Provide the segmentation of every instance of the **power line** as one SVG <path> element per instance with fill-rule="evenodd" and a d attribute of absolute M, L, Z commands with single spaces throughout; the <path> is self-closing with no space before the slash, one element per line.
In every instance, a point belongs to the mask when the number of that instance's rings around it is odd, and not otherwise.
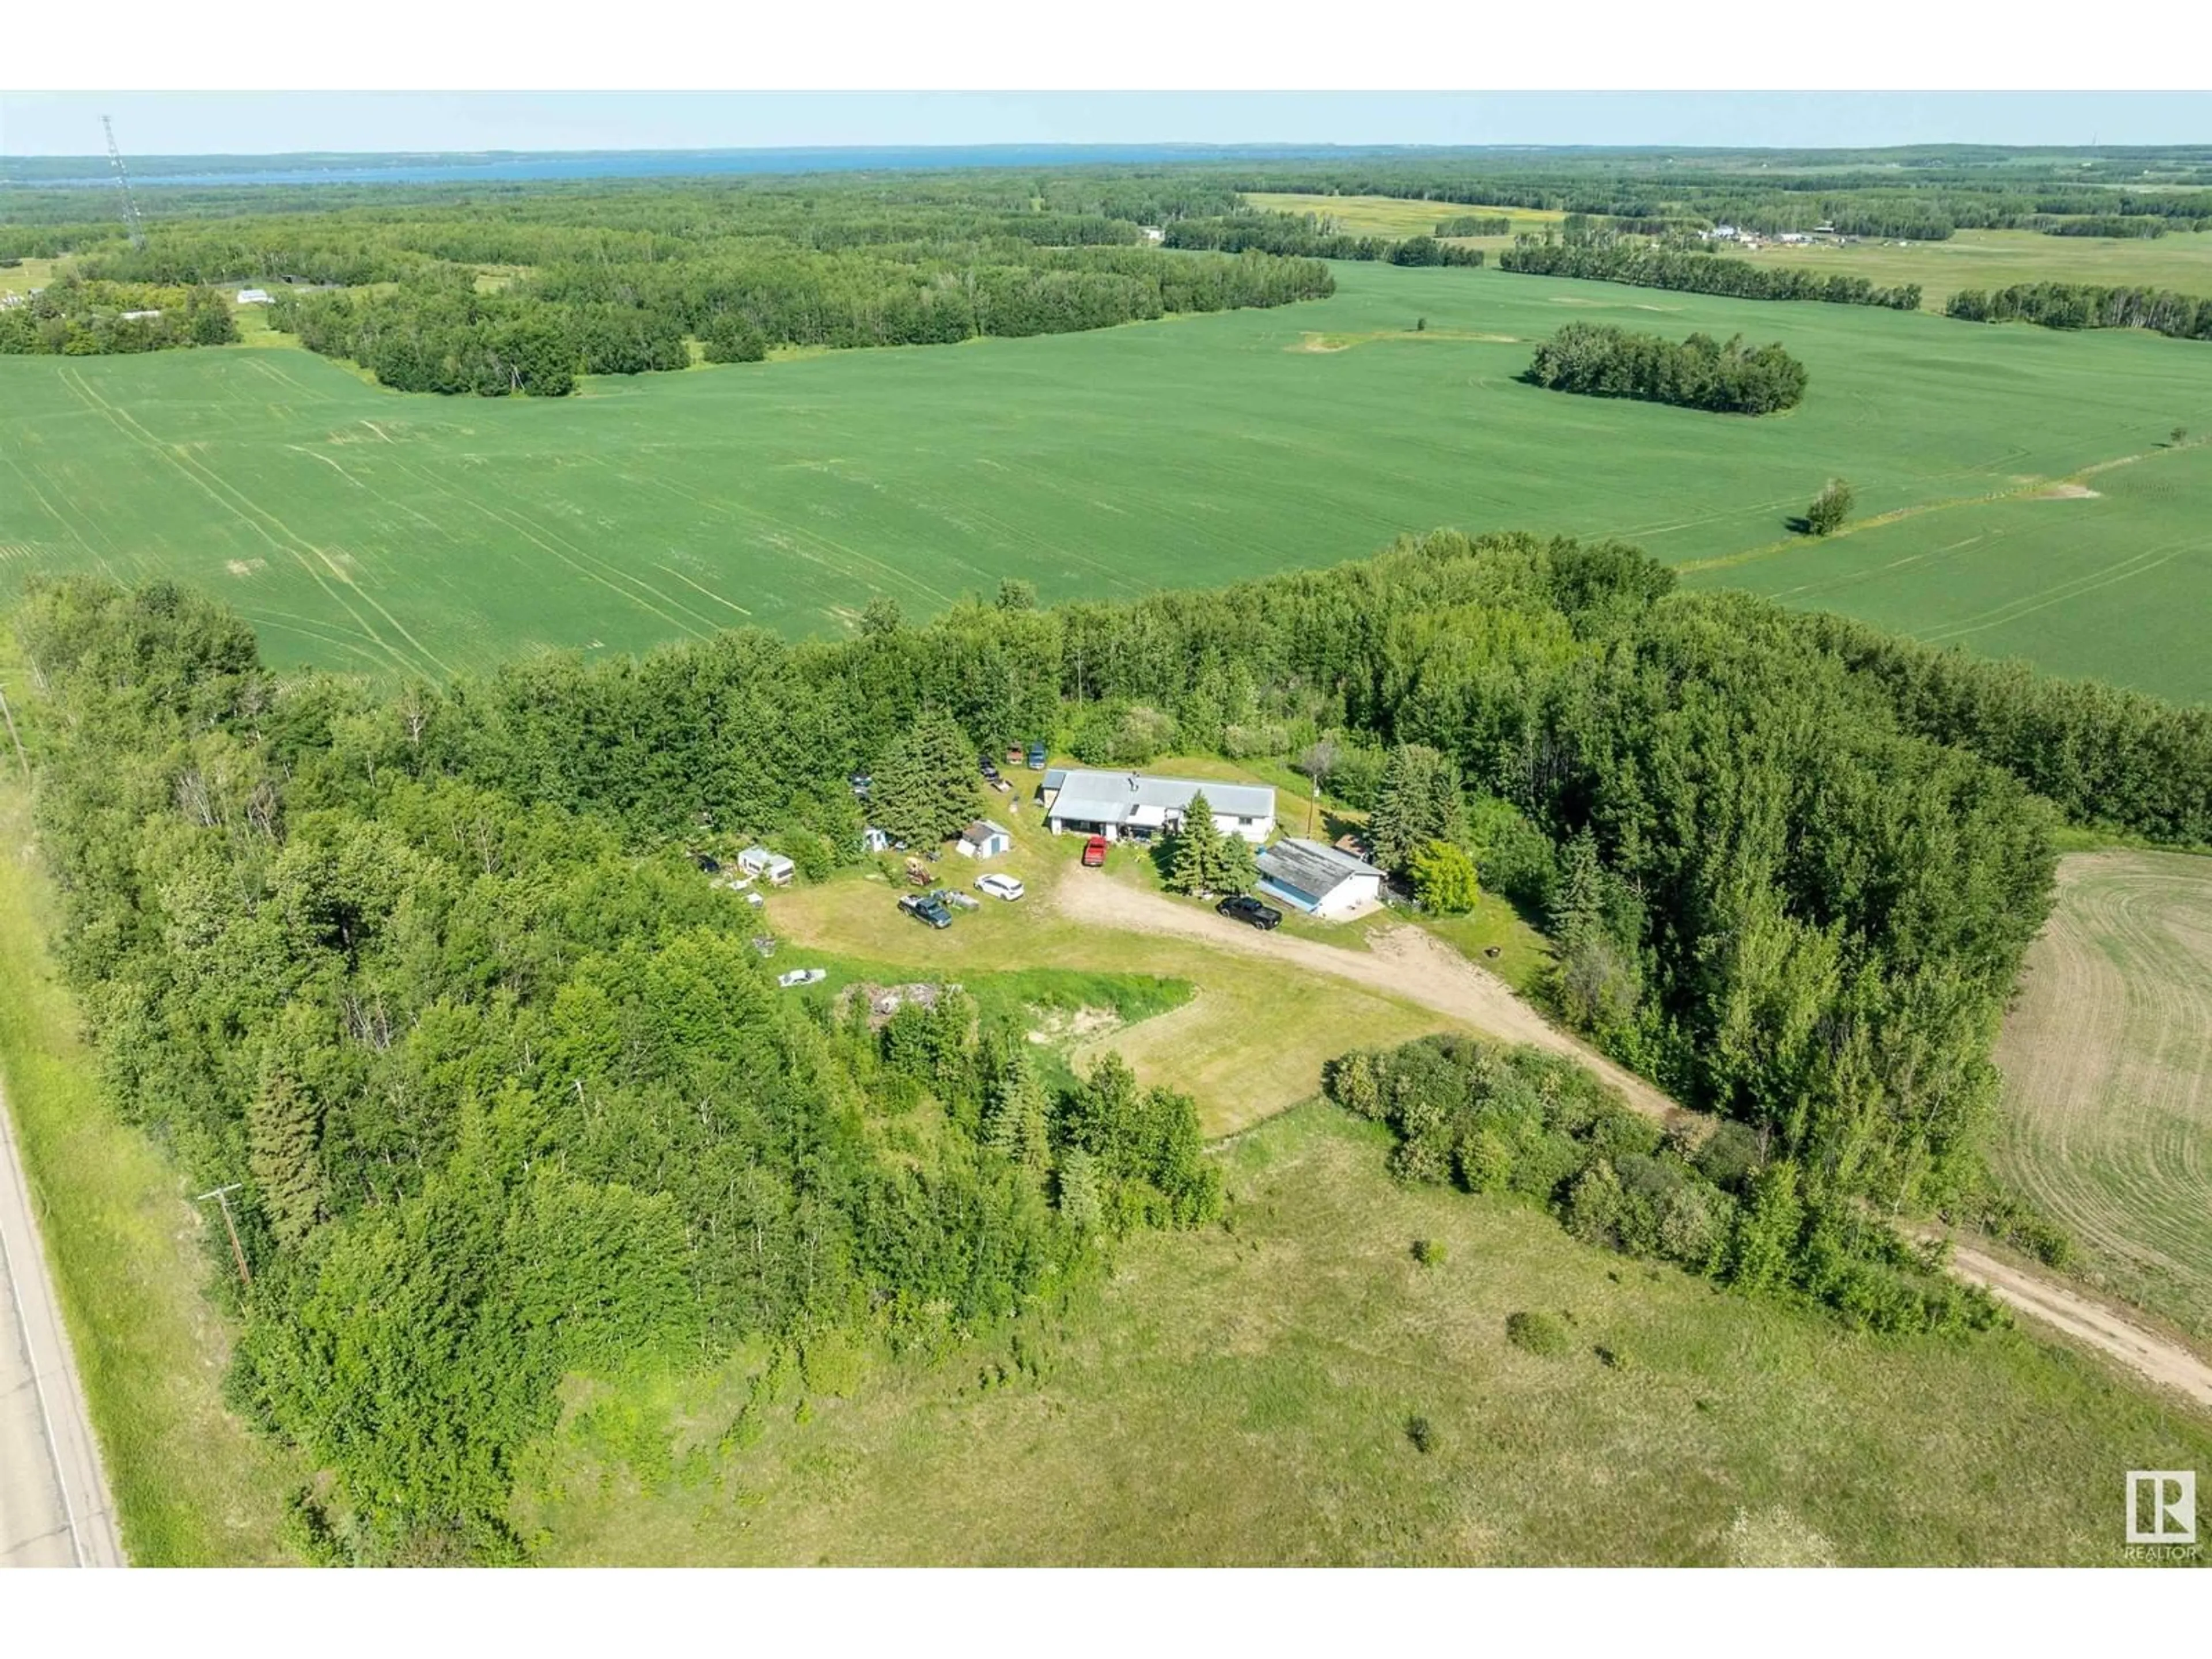
<path fill-rule="evenodd" d="M 237 1267 L 243 1285 L 250 1290 L 252 1284 L 252 1278 L 235 1227 L 228 1194 L 240 1188 L 244 1183 L 232 1183 L 198 1195 L 193 1202 L 204 1203 L 211 1198 L 218 1201 L 224 1218 Z"/>

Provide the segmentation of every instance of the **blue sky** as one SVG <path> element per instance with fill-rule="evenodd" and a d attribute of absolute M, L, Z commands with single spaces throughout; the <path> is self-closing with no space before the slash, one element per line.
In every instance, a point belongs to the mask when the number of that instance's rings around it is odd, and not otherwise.
<path fill-rule="evenodd" d="M 0 94 L 0 155 L 91 155 L 104 149 L 98 117 L 112 113 L 126 150 L 146 155 L 322 151 L 745 148 L 1066 143 L 1773 145 L 1868 146 L 1936 142 L 2068 144 L 2212 142 L 2212 93 L 1143 93 L 681 94 L 75 93 Z"/>

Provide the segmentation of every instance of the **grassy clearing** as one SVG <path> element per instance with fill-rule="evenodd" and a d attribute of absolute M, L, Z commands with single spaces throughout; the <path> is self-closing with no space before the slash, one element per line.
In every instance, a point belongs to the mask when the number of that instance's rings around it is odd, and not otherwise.
<path fill-rule="evenodd" d="M 2212 234 L 2185 233 L 2154 239 L 2062 237 L 2027 231 L 1960 231 L 1948 240 L 1889 246 L 1875 241 L 1842 246 L 1768 247 L 1749 256 L 1759 261 L 1864 276 L 1879 285 L 1920 283 L 1926 307 L 1939 311 L 1951 294 L 1963 289 L 1994 289 L 2018 283 L 2047 282 L 2163 288 L 2212 296 Z"/>
<path fill-rule="evenodd" d="M 2091 1280 L 2160 1315 L 2203 1342 L 2212 1338 L 2212 1225 L 2208 1225 L 2206 1194 L 2212 1182 L 2212 860 L 2179 854 L 2115 851 L 2073 855 L 2063 863 L 2058 904 L 2032 953 L 2021 996 L 2008 1018 L 1996 1056 L 2006 1079 L 2006 1112 L 1996 1152 L 1998 1167 L 2075 1234 Z"/>
<path fill-rule="evenodd" d="M 0 752 L 7 774 L 0 784 L 0 1058 L 52 1266 L 131 1561 L 138 1565 L 268 1565 L 289 1559 L 279 1538 L 288 1483 L 299 1479 L 279 1454 L 228 1413 L 219 1395 L 230 1334 L 208 1298 L 206 1257 L 179 1180 L 146 1137 L 115 1121 L 99 1098 L 94 1060 L 76 1036 L 76 1015 L 45 954 L 49 899 L 31 856 L 27 811 L 11 752 Z"/>
<path fill-rule="evenodd" d="M 859 353 L 592 383 L 573 401 L 447 400 L 381 392 L 329 362 L 279 349 L 177 351 L 128 359 L 0 359 L 0 588 L 34 568 L 185 577 L 222 592 L 258 626 L 272 660 L 440 675 L 544 646 L 625 651 L 747 622 L 793 634 L 842 632 L 872 592 L 924 614 L 1010 574 L 1034 580 L 1046 598 L 1119 597 L 1358 557 L 1398 532 L 1444 524 L 1627 537 L 1680 563 L 1768 548 L 1829 475 L 1849 477 L 1868 516 L 2008 491 L 2149 448 L 2173 425 L 2212 431 L 2212 382 L 2201 347 L 2135 333 L 2070 335 L 1832 306 L 1764 304 L 1472 270 L 1340 265 L 1331 300 L 1069 336 Z M 1752 422 L 1621 400 L 1558 398 L 1518 382 L 1532 340 L 1574 319 L 1780 340 L 1811 368 L 1808 400 L 1785 417 Z M 2212 524 L 2212 486 L 2191 471 L 2170 504 L 2106 490 L 2072 555 L 2114 579 L 2106 599 L 2154 628 L 2202 608 L 2202 562 L 2136 562 L 2178 523 Z M 2147 645 L 2053 605 L 2011 634 L 1971 638 L 2185 697 L 2212 696 L 2212 656 L 2161 638 Z M 1883 616 L 1949 613 L 1954 574 L 1939 564 L 1907 586 L 1865 596 Z M 1796 553 L 1744 567 L 1781 587 L 1797 584 Z M 1300 350 L 1307 333 L 1379 337 L 1346 351 Z M 1989 577 L 2008 599 L 2047 586 L 2027 568 L 2010 590 L 2002 564 Z M 1456 339 L 1394 339 L 1420 317 Z M 1957 508 L 1950 538 L 1975 534 L 1978 508 Z"/>
<path fill-rule="evenodd" d="M 1478 247 L 1510 246 L 1513 234 L 1557 227 L 1565 216 L 1561 211 L 1502 206 L 1480 206 L 1370 196 L 1261 192 L 1246 194 L 1248 204 L 1261 210 L 1326 216 L 1335 220 L 1345 234 L 1400 238 L 1433 234 L 1437 225 L 1454 217 L 1469 215 L 1490 216 L 1504 215 L 1511 221 L 1512 231 L 1504 237 L 1448 239 L 1462 245 Z"/>
<path fill-rule="evenodd" d="M 0 293 L 27 292 L 33 288 L 43 288 L 51 280 L 58 263 L 55 259 L 33 257 L 24 258 L 17 264 L 0 268 Z"/>
<path fill-rule="evenodd" d="M 1101 1030 L 1068 1032 L 1067 1061 L 1084 1068 L 1109 1049 L 1127 1058 L 1144 1084 L 1164 1084 L 1196 1097 L 1206 1134 L 1229 1134 L 1315 1093 L 1324 1061 L 1352 1045 L 1391 1043 L 1449 1026 L 1443 1015 L 1340 981 L 1316 982 L 1294 970 L 1193 941 L 1084 926 L 1065 915 L 1054 899 L 1060 881 L 1156 880 L 1138 848 L 1117 848 L 1105 872 L 1079 867 L 1079 840 L 1044 835 L 1032 809 L 1010 811 L 1003 797 L 994 810 L 1016 832 L 1015 853 L 988 865 L 1021 877 L 1030 890 L 1015 904 L 990 900 L 938 933 L 898 912 L 896 867 L 849 872 L 823 884 L 770 894 L 765 911 L 772 927 L 792 942 L 777 957 L 795 965 L 867 963 L 872 973 L 946 977 L 980 985 L 1048 963 L 1056 975 L 1100 975 L 1186 981 L 1194 989 L 1182 1006 Z M 934 869 L 940 883 L 968 886 L 980 867 L 948 854 Z"/>
<path fill-rule="evenodd" d="M 816 1383 L 795 1373 L 758 1415 L 758 1441 L 716 1452 L 760 1359 L 601 1412 L 629 1434 L 569 1432 L 524 1514 L 554 1563 L 953 1564 L 2114 1563 L 2119 1554 L 2121 1471 L 2212 1462 L 2212 1428 L 2130 1388 L 2092 1361 L 2010 1333 L 1974 1341 L 1882 1342 L 1578 1245 L 1541 1213 L 1387 1179 L 1381 1133 L 1318 1105 L 1268 1122 L 1225 1148 L 1232 1206 L 1228 1227 L 1133 1241 L 1093 1303 L 940 1361 L 821 1365 Z M 1567 1353 L 1540 1357 L 1507 1340 L 1510 1316 L 1549 1314 L 1571 1338 Z M 1443 1247 L 1433 1266 L 1414 1261 L 1416 1238 Z M 1416 1416 L 1427 1421 L 1425 1453 L 1408 1432 Z"/>

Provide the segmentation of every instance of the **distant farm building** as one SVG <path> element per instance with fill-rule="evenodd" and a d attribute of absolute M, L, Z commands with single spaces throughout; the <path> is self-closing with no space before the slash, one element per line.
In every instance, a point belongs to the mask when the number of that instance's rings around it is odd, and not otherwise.
<path fill-rule="evenodd" d="M 770 884 L 779 886 L 787 885 L 792 881 L 795 869 L 793 860 L 756 844 L 745 849 L 738 855 L 738 864 L 748 875 L 766 879 Z"/>
<path fill-rule="evenodd" d="M 268 305 L 273 303 L 272 296 L 265 290 L 258 288 L 248 288 L 240 289 L 236 297 L 239 305 Z"/>
<path fill-rule="evenodd" d="M 1011 833 L 1004 827 L 990 820 L 976 820 L 968 825 L 957 844 L 957 850 L 964 856 L 978 860 L 999 856 L 1010 851 L 1012 847 Z"/>
<path fill-rule="evenodd" d="M 1256 846 L 1264 842 L 1274 826 L 1275 793 L 1273 787 L 1154 776 L 1137 773 L 1056 768 L 1045 773 L 1039 793 L 1051 831 L 1102 836 L 1109 840 L 1146 840 L 1179 830 L 1194 799 L 1205 794 L 1218 830 L 1237 834 Z"/>
<path fill-rule="evenodd" d="M 1261 891 L 1299 910 L 1326 920 L 1342 920 L 1379 904 L 1383 871 L 1350 854 L 1316 841 L 1287 838 L 1264 850 L 1258 858 Z"/>

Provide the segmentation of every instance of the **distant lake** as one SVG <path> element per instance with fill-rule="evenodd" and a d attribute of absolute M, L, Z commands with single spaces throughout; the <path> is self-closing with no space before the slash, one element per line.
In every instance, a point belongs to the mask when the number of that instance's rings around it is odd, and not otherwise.
<path fill-rule="evenodd" d="M 164 172 L 160 157 L 131 158 L 131 182 L 139 186 L 459 182 L 863 171 L 905 171 L 1295 156 L 1327 153 L 1328 147 L 1218 147 L 1150 144 L 1099 146 L 1041 145 L 793 149 L 701 151 L 629 151 L 404 155 L 314 158 L 270 157 L 270 166 L 240 165 L 186 172 Z M 75 176 L 15 179 L 17 187 L 87 188 L 112 182 L 106 167 Z"/>

